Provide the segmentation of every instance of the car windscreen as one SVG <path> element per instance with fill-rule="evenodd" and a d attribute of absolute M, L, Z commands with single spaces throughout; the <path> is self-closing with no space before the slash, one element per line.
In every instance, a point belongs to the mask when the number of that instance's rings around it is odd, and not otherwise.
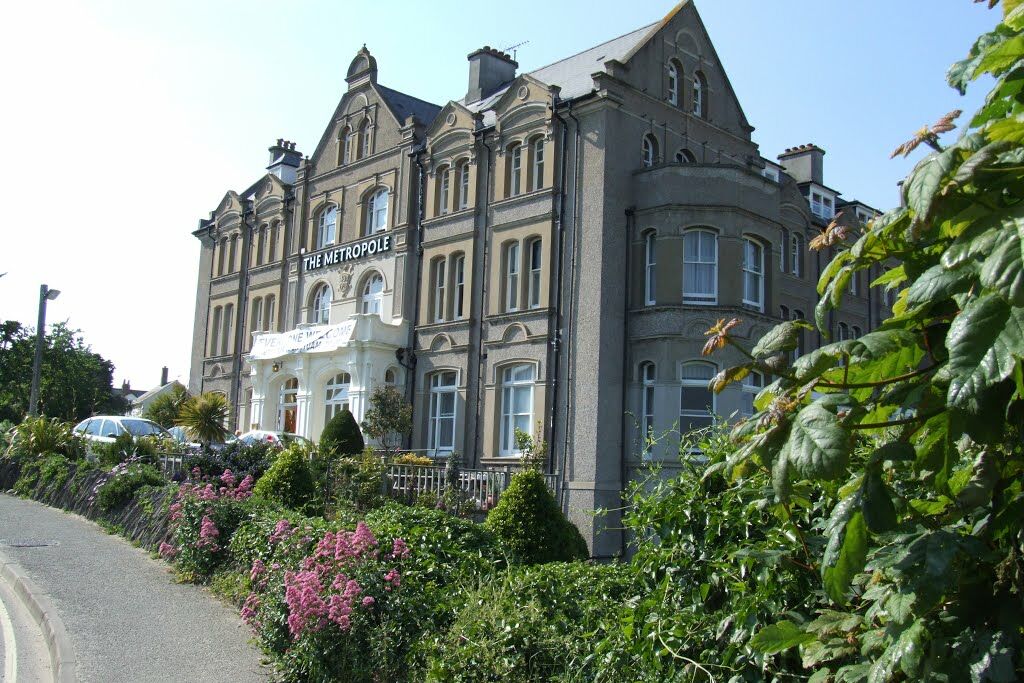
<path fill-rule="evenodd" d="M 131 435 L 136 437 L 147 436 L 162 436 L 166 434 L 163 429 L 154 423 L 143 420 L 130 420 L 126 419 L 121 421 L 123 426 Z"/>

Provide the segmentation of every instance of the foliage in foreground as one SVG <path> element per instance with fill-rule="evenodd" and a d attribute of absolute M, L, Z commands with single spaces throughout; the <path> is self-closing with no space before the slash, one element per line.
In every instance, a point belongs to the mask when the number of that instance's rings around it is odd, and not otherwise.
<path fill-rule="evenodd" d="M 306 451 L 297 443 L 280 452 L 271 466 L 255 485 L 254 493 L 263 498 L 276 501 L 286 507 L 296 510 L 304 510 L 314 499 L 317 493 L 313 477 L 308 464 Z"/>
<path fill-rule="evenodd" d="M 1021 653 L 1024 618 L 1024 452 L 1021 445 L 1024 388 L 1024 3 L 1004 2 L 1004 22 L 978 40 L 967 59 L 950 68 L 948 82 L 962 92 L 973 79 L 989 73 L 997 81 L 983 106 L 957 141 L 944 146 L 939 140 L 961 112 L 951 112 L 895 151 L 906 155 L 922 144 L 934 150 L 918 163 L 903 185 L 906 206 L 877 218 L 860 235 L 835 222 L 811 246 L 839 250 L 818 281 L 822 300 L 815 312 L 817 327 L 826 335 L 829 312 L 839 305 L 853 275 L 860 271 L 884 272 L 872 284 L 899 292 L 891 316 L 877 330 L 858 339 L 830 343 L 787 366 L 786 353 L 795 348 L 801 323 L 783 323 L 749 351 L 750 362 L 723 371 L 711 384 L 717 390 L 755 370 L 780 377 L 756 398 L 757 413 L 733 432 L 740 449 L 715 471 L 731 479 L 752 468 L 770 472 L 775 496 L 785 505 L 797 505 L 808 487 L 838 490 L 829 504 L 820 547 L 809 545 L 802 561 L 815 569 L 828 600 L 825 604 L 792 612 L 758 633 L 753 643 L 764 654 L 798 652 L 815 681 L 958 680 L 1013 681 L 1024 676 Z M 735 322 L 719 322 L 705 350 L 738 343 L 729 333 Z M 856 448 L 869 436 L 872 450 L 861 457 Z"/>
<path fill-rule="evenodd" d="M 187 399 L 181 406 L 176 424 L 183 426 L 190 437 L 204 444 L 223 442 L 229 431 L 225 426 L 230 413 L 230 406 L 226 398 L 221 394 L 209 392 Z"/>
<path fill-rule="evenodd" d="M 351 412 L 346 407 L 332 417 L 322 432 L 319 444 L 320 454 L 326 457 L 333 458 L 344 456 L 354 456 L 362 453 L 365 447 L 364 441 L 359 426 Z"/>

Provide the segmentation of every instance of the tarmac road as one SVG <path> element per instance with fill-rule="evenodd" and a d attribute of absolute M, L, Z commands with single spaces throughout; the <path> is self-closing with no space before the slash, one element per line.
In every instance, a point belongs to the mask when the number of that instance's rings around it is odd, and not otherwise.
<path fill-rule="evenodd" d="M 74 659 L 73 669 L 76 680 L 100 683 L 166 681 L 268 681 L 271 672 L 260 664 L 261 652 L 249 642 L 250 632 L 235 610 L 223 604 L 202 587 L 175 583 L 167 565 L 86 519 L 30 501 L 0 493 L 0 557 L 18 564 L 63 623 Z M 28 669 L 21 669 L 18 677 L 29 675 Z"/>

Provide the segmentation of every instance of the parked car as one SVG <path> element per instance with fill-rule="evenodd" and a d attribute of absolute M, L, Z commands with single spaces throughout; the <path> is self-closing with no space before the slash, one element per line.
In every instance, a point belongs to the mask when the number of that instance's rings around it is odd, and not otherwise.
<path fill-rule="evenodd" d="M 113 443 L 116 438 L 126 433 L 135 438 L 147 436 L 161 438 L 174 438 L 167 430 L 151 420 L 136 417 L 124 416 L 94 416 L 80 422 L 72 430 L 83 437 L 92 444 L 107 443 Z M 90 447 L 90 453 L 94 450 Z"/>
<path fill-rule="evenodd" d="M 246 446 L 261 442 L 267 442 L 283 447 L 296 442 L 305 445 L 312 445 L 311 441 L 297 434 L 280 431 L 256 430 L 252 430 L 239 436 L 236 440 Z"/>

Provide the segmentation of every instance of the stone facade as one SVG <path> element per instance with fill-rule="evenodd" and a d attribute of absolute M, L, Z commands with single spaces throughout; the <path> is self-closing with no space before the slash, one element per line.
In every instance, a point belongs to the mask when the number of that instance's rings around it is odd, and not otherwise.
<path fill-rule="evenodd" d="M 236 407 L 236 426 L 291 429 L 315 439 L 331 413 L 346 404 L 360 419 L 373 386 L 390 382 L 405 391 L 415 410 L 409 447 L 439 456 L 456 450 L 470 467 L 517 464 L 513 429 L 524 428 L 549 443 L 549 470 L 559 473 L 561 502 L 599 557 L 619 554 L 624 546 L 615 516 L 594 519 L 594 508 L 618 508 L 624 483 L 650 460 L 672 460 L 679 437 L 645 449 L 643 436 L 708 424 L 708 409 L 725 419 L 746 412 L 764 377 L 710 398 L 706 379 L 737 357 L 701 358 L 704 332 L 717 318 L 741 317 L 740 336 L 754 340 L 781 319 L 813 316 L 817 277 L 828 255 L 808 251 L 807 244 L 838 212 L 854 227 L 878 212 L 823 185 L 823 150 L 810 144 L 791 148 L 774 163 L 761 157 L 742 109 L 692 3 L 683 2 L 661 21 L 524 75 L 510 56 L 487 47 L 470 54 L 467 95 L 439 107 L 379 85 L 375 60 L 364 47 L 348 67 L 348 87 L 313 153 L 305 159 L 283 139 L 273 146 L 267 174 L 242 193 L 229 192 L 194 234 L 201 240 L 191 391 L 222 391 Z M 855 335 L 871 330 L 887 303 L 879 292 L 859 281 L 832 322 L 835 335 Z M 804 349 L 822 341 L 808 332 Z"/>

